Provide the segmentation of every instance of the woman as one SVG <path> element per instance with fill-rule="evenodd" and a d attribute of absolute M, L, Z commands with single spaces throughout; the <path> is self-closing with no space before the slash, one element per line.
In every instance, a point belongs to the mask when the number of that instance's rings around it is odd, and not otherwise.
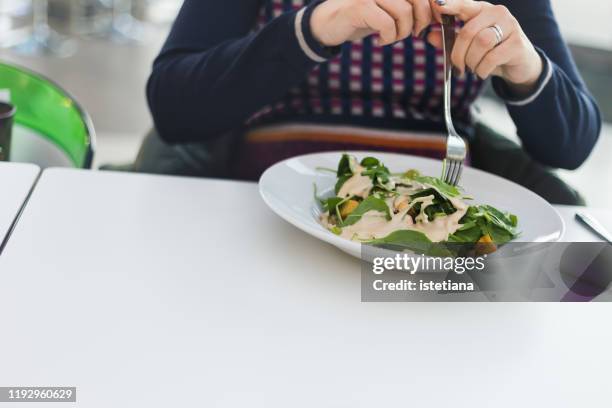
<path fill-rule="evenodd" d="M 598 137 L 601 125 L 599 110 L 584 85 L 557 27 L 549 0 L 511 0 L 490 2 L 467 0 L 223 0 L 186 0 L 166 43 L 155 63 L 146 91 L 158 135 L 149 136 L 135 165 L 140 170 L 206 176 L 225 176 L 256 179 L 266 167 L 289 156 L 316 151 L 360 148 L 397 151 L 444 158 L 444 124 L 442 114 L 443 61 L 439 23 L 441 14 L 457 16 L 459 32 L 451 57 L 456 71 L 453 86 L 453 118 L 470 144 L 473 164 L 522 183 L 552 201 L 575 204 L 581 200 L 543 166 L 576 169 L 588 157 Z M 525 150 L 472 123 L 469 108 L 489 76 L 496 94 L 505 101 Z"/>

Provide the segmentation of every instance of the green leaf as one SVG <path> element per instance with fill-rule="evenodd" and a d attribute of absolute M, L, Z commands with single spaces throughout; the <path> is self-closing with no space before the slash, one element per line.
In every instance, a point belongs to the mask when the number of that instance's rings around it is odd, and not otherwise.
<path fill-rule="evenodd" d="M 384 178 L 388 179 L 391 175 L 389 171 L 385 166 L 381 165 L 377 166 L 368 168 L 364 171 L 361 174 L 365 176 L 369 176 L 373 178 L 378 177 Z"/>
<path fill-rule="evenodd" d="M 394 187 L 393 183 L 390 184 L 391 174 L 388 168 L 381 164 L 380 164 L 373 167 L 371 167 L 361 173 L 363 176 L 367 176 L 371 178 L 374 185 L 384 190 L 391 191 Z"/>
<path fill-rule="evenodd" d="M 477 223 L 475 221 L 471 220 L 461 226 L 458 230 L 459 231 L 464 231 L 477 227 Z"/>
<path fill-rule="evenodd" d="M 495 244 L 502 245 L 514 239 L 515 234 L 509 231 L 494 224 L 487 222 L 485 218 L 481 218 L 478 223 L 481 229 L 483 235 L 489 235 Z"/>
<path fill-rule="evenodd" d="M 373 157 L 365 157 L 361 162 L 361 166 L 365 167 L 366 168 L 370 168 L 378 166 L 380 164 L 379 160 Z"/>
<path fill-rule="evenodd" d="M 491 206 L 487 205 L 479 206 L 480 211 L 484 212 L 491 220 L 493 223 L 501 228 L 511 231 L 516 227 L 517 223 L 517 217 L 511 214 L 503 212 Z"/>
<path fill-rule="evenodd" d="M 410 244 L 433 243 L 424 233 L 414 230 L 400 230 L 392 233 L 386 237 L 370 241 L 367 243 L 376 244 L 404 244 L 402 243 Z"/>
<path fill-rule="evenodd" d="M 391 216 L 389 208 L 384 200 L 374 196 L 370 196 L 361 202 L 357 208 L 349 215 L 342 222 L 342 226 L 349 226 L 354 224 L 358 222 L 363 216 L 365 214 L 370 211 L 377 211 L 383 213 L 387 219 L 387 220 L 391 220 Z"/>
<path fill-rule="evenodd" d="M 407 250 L 433 256 L 451 256 L 454 254 L 446 248 L 443 244 L 433 243 L 426 235 L 419 231 L 411 230 L 400 230 L 392 233 L 386 237 L 367 242 L 367 244 L 386 248 L 398 251 Z"/>
<path fill-rule="evenodd" d="M 342 203 L 343 199 L 339 197 L 332 197 L 324 201 L 323 207 L 324 211 L 329 211 L 331 214 L 334 210 L 335 212 L 336 207 Z"/>
<path fill-rule="evenodd" d="M 433 204 L 426 208 L 425 212 L 431 222 L 437 214 L 441 214 L 448 215 L 455 213 L 457 211 L 450 201 L 442 194 L 438 190 L 434 188 L 429 188 L 418 192 L 410 196 L 412 200 L 419 198 L 430 196 L 434 195 Z M 420 212 L 421 206 L 418 202 L 414 207 L 415 212 Z"/>
<path fill-rule="evenodd" d="M 461 195 L 461 194 L 458 188 L 448 184 L 438 178 L 431 177 L 425 176 L 416 176 L 414 180 L 425 185 L 430 186 L 435 189 L 441 194 L 449 198 L 457 197 Z"/>
<path fill-rule="evenodd" d="M 474 222 L 470 222 L 470 224 L 466 224 L 467 227 L 463 227 L 458 230 L 453 234 L 448 237 L 448 242 L 457 243 L 476 243 L 483 235 L 480 227 Z"/>
<path fill-rule="evenodd" d="M 457 211 L 451 204 L 447 202 L 442 202 L 444 203 L 431 205 L 425 209 L 425 213 L 428 217 L 428 221 L 432 221 L 439 216 L 446 216 L 454 213 Z"/>
<path fill-rule="evenodd" d="M 460 222 L 464 225 L 454 235 L 453 239 L 462 242 L 475 242 L 485 235 L 489 235 L 496 244 L 501 245 L 506 243 L 516 238 L 517 234 L 515 229 L 518 224 L 518 220 L 516 216 L 508 213 L 505 213 L 491 206 L 484 205 L 469 207 L 465 215 Z"/>
<path fill-rule="evenodd" d="M 351 168 L 351 157 L 347 154 L 343 154 L 339 163 L 337 171 L 337 177 L 339 178 L 347 176 L 352 176 L 353 172 Z"/>

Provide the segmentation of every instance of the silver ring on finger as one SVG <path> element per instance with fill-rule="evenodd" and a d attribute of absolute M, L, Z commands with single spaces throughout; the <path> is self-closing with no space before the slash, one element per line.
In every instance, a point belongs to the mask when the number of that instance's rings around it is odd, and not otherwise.
<path fill-rule="evenodd" d="M 501 44 L 504 40 L 504 33 L 502 29 L 498 24 L 495 24 L 489 28 L 494 31 L 496 38 L 496 42 L 495 46 L 497 46 Z"/>

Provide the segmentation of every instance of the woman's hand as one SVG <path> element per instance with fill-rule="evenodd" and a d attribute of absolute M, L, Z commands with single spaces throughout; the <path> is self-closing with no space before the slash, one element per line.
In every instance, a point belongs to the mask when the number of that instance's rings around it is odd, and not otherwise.
<path fill-rule="evenodd" d="M 505 6 L 493 5 L 484 1 L 462 0 L 431 0 L 434 17 L 439 20 L 441 14 L 454 15 L 465 23 L 464 27 L 459 31 L 452 54 L 453 65 L 462 73 L 468 68 L 484 80 L 492 75 L 502 77 L 516 95 L 530 94 L 542 72 L 544 65 L 542 59 L 521 28 L 518 22 Z M 430 42 L 439 47 L 443 46 L 440 32 L 432 32 L 429 38 Z M 503 37 L 499 43 L 494 25 L 499 27 L 503 33 Z"/>
<path fill-rule="evenodd" d="M 406 38 L 412 34 L 418 35 L 433 22 L 430 0 L 327 0 L 316 7 L 311 17 L 311 28 L 314 36 L 323 46 L 337 46 L 347 41 L 358 40 L 373 34 L 379 34 L 379 45 L 388 45 Z"/>

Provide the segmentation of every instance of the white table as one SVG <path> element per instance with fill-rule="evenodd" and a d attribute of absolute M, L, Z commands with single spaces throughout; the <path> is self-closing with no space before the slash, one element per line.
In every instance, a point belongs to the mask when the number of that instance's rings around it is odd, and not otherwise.
<path fill-rule="evenodd" d="M 360 262 L 301 233 L 272 214 L 260 200 L 254 184 L 63 170 L 46 171 L 0 261 L 0 385 L 61 385 L 78 387 L 78 407 L 289 407 L 485 406 L 506 407 L 529 406 L 548 407 L 607 406 L 611 398 L 609 384 L 612 368 L 611 304 L 456 304 L 360 303 Z"/>
<path fill-rule="evenodd" d="M 37 166 L 24 164 L 0 163 L 0 244 L 4 241 L 10 231 L 28 196 L 41 170 Z"/>

